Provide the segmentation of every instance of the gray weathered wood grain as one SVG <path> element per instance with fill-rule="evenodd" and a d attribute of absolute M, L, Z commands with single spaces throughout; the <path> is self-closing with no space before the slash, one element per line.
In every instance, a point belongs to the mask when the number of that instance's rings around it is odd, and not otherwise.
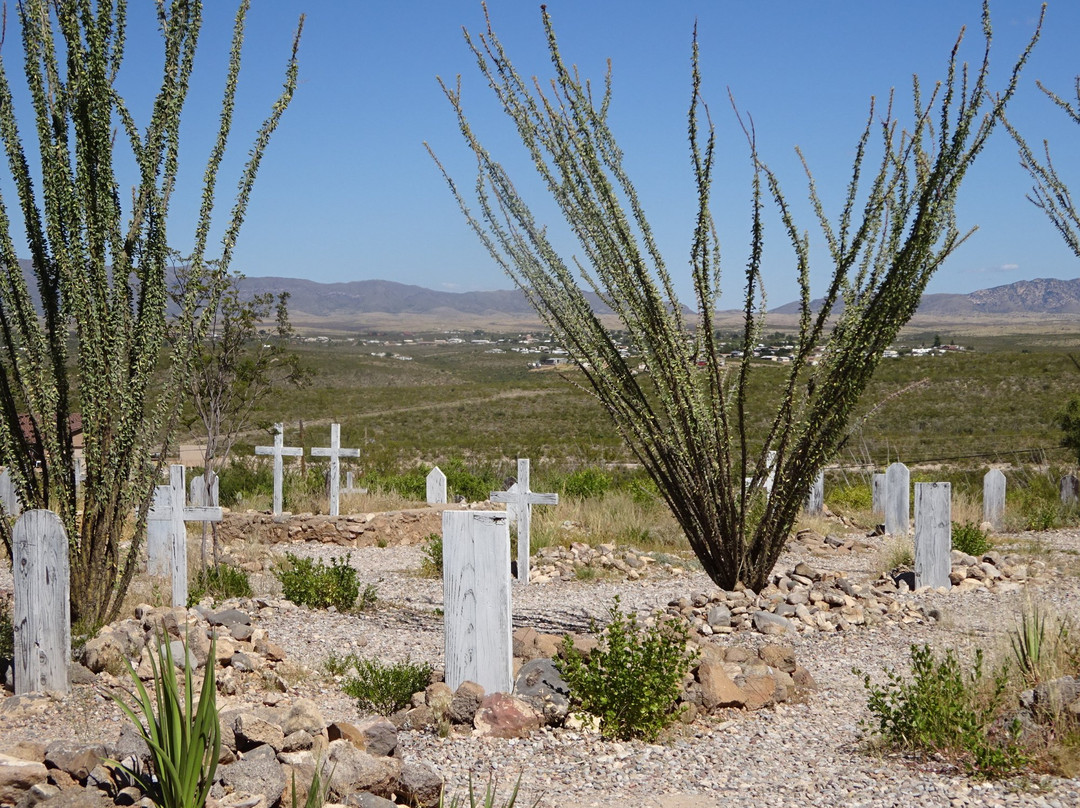
<path fill-rule="evenodd" d="M 340 511 L 340 457 L 359 457 L 359 449 L 340 448 L 340 424 L 332 423 L 330 447 L 312 447 L 311 456 L 330 457 L 329 482 L 329 516 L 338 516 Z"/>
<path fill-rule="evenodd" d="M 917 588 L 923 586 L 952 588 L 949 576 L 951 569 L 951 484 L 946 482 L 915 484 L 915 584 Z"/>
<path fill-rule="evenodd" d="M 31 510 L 23 514 L 15 524 L 13 535 L 15 694 L 51 690 L 68 692 L 68 668 L 71 651 L 70 620 L 70 578 L 67 537 L 59 517 L 48 510 Z"/>
<path fill-rule="evenodd" d="M 810 488 L 805 505 L 806 512 L 811 515 L 821 515 L 824 511 L 824 471 L 820 470 L 814 480 Z"/>
<path fill-rule="evenodd" d="M 275 434 L 273 446 L 256 446 L 254 450 L 256 455 L 269 455 L 273 457 L 273 492 L 272 511 L 274 515 L 281 515 L 283 510 L 283 456 L 294 456 L 298 457 L 303 455 L 303 449 L 299 447 L 288 447 L 284 446 L 282 422 L 274 424 Z"/>
<path fill-rule="evenodd" d="M 512 686 L 512 659 L 509 524 L 506 512 L 448 511 L 443 512 L 443 562 L 445 661 L 445 680 L 452 690 L 468 679 L 482 685 L 488 693 L 510 691 Z"/>
<path fill-rule="evenodd" d="M 910 527 L 910 478 L 908 468 L 902 463 L 897 462 L 890 465 L 886 471 L 885 498 L 885 530 L 888 535 L 907 535 Z"/>
<path fill-rule="evenodd" d="M 429 473 L 426 478 L 426 500 L 428 504 L 443 504 L 447 503 L 447 482 L 445 473 L 436 466 Z"/>
<path fill-rule="evenodd" d="M 518 458 L 518 476 L 516 484 L 506 491 L 500 492 L 491 492 L 490 501 L 497 503 L 505 503 L 511 519 L 516 523 L 517 535 L 517 582 L 525 586 L 529 581 L 531 514 L 532 505 L 558 505 L 558 494 L 533 493 L 530 489 L 530 461 L 526 458 Z"/>
<path fill-rule="evenodd" d="M 877 515 L 884 515 L 886 499 L 885 493 L 886 487 L 886 474 L 882 473 L 874 473 L 872 476 L 872 512 Z"/>
<path fill-rule="evenodd" d="M 1006 489 L 1006 477 L 1000 469 L 991 469 L 983 477 L 983 521 L 989 523 L 995 531 L 1001 531 L 1004 526 L 1004 520 Z"/>

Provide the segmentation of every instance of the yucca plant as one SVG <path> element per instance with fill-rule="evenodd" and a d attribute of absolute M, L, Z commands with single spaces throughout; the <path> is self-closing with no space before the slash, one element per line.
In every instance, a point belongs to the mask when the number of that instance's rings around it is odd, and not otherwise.
<path fill-rule="evenodd" d="M 497 781 L 489 778 L 482 796 L 475 791 L 472 777 L 470 773 L 469 782 L 467 808 L 495 808 L 497 795 Z M 460 795 L 455 795 L 447 804 L 445 790 L 440 796 L 438 808 L 465 808 L 465 804 Z M 502 804 L 502 808 L 514 808 L 520 787 L 520 776 L 506 801 Z M 540 797 L 532 804 L 531 808 L 537 808 L 540 803 Z"/>
<path fill-rule="evenodd" d="M 215 670 L 214 665 L 216 638 L 212 639 L 204 678 L 197 705 L 193 699 L 194 685 L 191 658 L 185 646 L 183 694 L 180 689 L 170 643 L 167 634 L 157 638 L 158 650 L 150 656 L 156 698 L 151 700 L 146 688 L 129 662 L 128 669 L 136 688 L 136 707 L 132 708 L 119 696 L 113 695 L 114 700 L 137 727 L 150 750 L 154 778 L 123 768 L 159 808 L 204 808 L 220 756 L 221 740 L 216 703 Z"/>

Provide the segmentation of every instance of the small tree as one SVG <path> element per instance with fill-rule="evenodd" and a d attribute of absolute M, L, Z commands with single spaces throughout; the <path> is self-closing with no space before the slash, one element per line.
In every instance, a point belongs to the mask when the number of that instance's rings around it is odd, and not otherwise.
<path fill-rule="evenodd" d="M 178 287 L 173 296 L 179 304 L 193 289 L 197 308 L 209 316 L 205 333 L 201 336 L 194 331 L 199 322 L 192 318 L 180 321 L 177 325 L 185 329 L 177 334 L 177 339 L 195 346 L 185 386 L 195 419 L 201 423 L 206 435 L 202 478 L 209 483 L 214 470 L 225 463 L 238 436 L 250 427 L 255 409 L 274 390 L 285 384 L 304 386 L 311 372 L 303 367 L 298 355 L 288 350 L 288 342 L 293 334 L 287 307 L 289 293 L 262 293 L 244 300 L 239 287 L 242 274 L 230 275 L 215 306 L 210 299 L 213 290 L 190 276 L 185 265 L 176 269 Z M 266 334 L 260 326 L 270 319 L 272 311 L 274 315 L 273 335 Z M 219 563 L 216 524 L 213 529 L 214 563 Z M 205 565 L 206 523 L 203 527 L 202 560 Z"/>
<path fill-rule="evenodd" d="M 187 0 L 156 3 L 163 53 L 161 78 L 145 129 L 140 130 L 116 86 L 125 46 L 126 3 L 106 0 L 24 0 L 17 4 L 33 123 L 41 156 L 39 193 L 20 136 L 4 60 L 0 57 L 0 134 L 25 228 L 40 305 L 36 307 L 19 264 L 6 206 L 0 203 L 0 458 L 11 470 L 21 500 L 26 506 L 57 510 L 70 537 L 72 618 L 94 625 L 115 618 L 137 565 L 151 493 L 179 414 L 192 345 L 182 340 L 165 350 L 169 207 L 178 174 L 181 119 L 202 20 L 201 2 Z M 218 172 L 230 135 L 248 1 L 243 0 L 237 11 L 216 139 L 207 163 L 189 266 L 215 300 L 228 270 L 260 161 L 296 86 L 298 31 L 286 66 L 284 89 L 258 132 L 238 184 L 236 200 L 215 262 L 208 261 L 208 243 Z M 82 509 L 76 506 L 71 414 L 81 412 L 86 464 Z M 209 318 L 184 296 L 178 317 L 195 335 L 204 333 Z M 135 167 L 129 206 L 122 203 L 120 166 Z M 10 524 L 0 519 L 0 533 L 10 552 Z M 135 506 L 140 506 L 133 536 L 127 523 Z"/>
<path fill-rule="evenodd" d="M 776 177 L 758 157 L 752 126 L 745 126 L 754 173 L 750 211 L 750 255 L 745 272 L 743 344 L 748 348 L 733 368 L 723 366 L 714 319 L 720 279 L 719 244 L 709 207 L 716 137 L 701 98 L 695 31 L 689 114 L 690 155 L 697 187 L 697 212 L 690 252 L 696 316 L 687 319 L 608 124 L 611 90 L 610 69 L 601 95 L 563 62 L 547 10 L 541 13 L 555 73 L 549 88 L 521 79 L 493 31 L 464 38 L 583 250 L 584 262 L 564 260 L 500 163 L 483 147 L 464 110 L 460 88 L 441 83 L 479 168 L 471 199 L 442 171 L 468 220 L 495 260 L 507 271 L 570 354 L 615 425 L 657 485 L 709 576 L 725 589 L 740 581 L 757 591 L 765 585 L 816 474 L 844 441 L 848 422 L 886 347 L 914 313 L 929 278 L 966 237 L 955 226 L 955 199 L 961 183 L 1014 92 L 1018 76 L 1039 31 L 1020 58 L 1002 95 L 991 98 L 987 84 L 991 33 L 988 10 L 983 6 L 984 59 L 972 78 L 953 50 L 946 79 L 926 99 L 915 79 L 911 130 L 900 131 L 890 101 L 880 121 L 874 107 L 859 141 L 846 199 L 835 223 L 828 218 L 808 170 L 809 194 L 833 267 L 820 309 L 811 308 L 809 236 L 798 229 Z M 795 254 L 800 292 L 800 319 L 790 366 L 773 419 L 763 435 L 753 435 L 746 405 L 749 380 L 756 372 L 751 350 L 765 325 L 762 281 L 763 206 L 766 195 L 774 201 Z M 590 304 L 589 289 L 612 309 L 643 354 L 648 380 L 636 376 Z M 876 166 L 868 165 L 867 152 L 876 129 L 882 150 Z M 772 492 L 764 490 L 774 452 Z"/>

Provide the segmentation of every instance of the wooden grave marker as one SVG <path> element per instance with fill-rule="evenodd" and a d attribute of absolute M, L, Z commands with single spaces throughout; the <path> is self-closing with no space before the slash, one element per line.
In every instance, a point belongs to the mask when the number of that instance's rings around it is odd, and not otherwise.
<path fill-rule="evenodd" d="M 454 691 L 465 681 L 473 681 L 483 686 L 487 693 L 508 692 L 512 689 L 512 637 L 510 581 L 509 518 L 506 512 L 462 511 L 443 511 L 443 554 L 445 677 L 447 685 Z"/>
<path fill-rule="evenodd" d="M 351 470 L 347 470 L 345 475 L 346 479 L 345 485 L 341 488 L 341 495 L 356 494 L 367 494 L 369 489 L 362 487 L 356 487 L 354 484 L 354 472 Z"/>
<path fill-rule="evenodd" d="M 507 504 L 507 513 L 516 524 L 517 530 L 517 582 L 526 586 L 529 581 L 531 510 L 533 505 L 557 505 L 559 500 L 557 493 L 535 493 L 530 490 L 530 461 L 526 458 L 519 458 L 517 466 L 518 470 L 517 482 L 510 490 L 490 493 L 490 502 Z"/>
<path fill-rule="evenodd" d="M 1069 474 L 1062 477 L 1060 481 L 1060 498 L 1062 503 L 1066 505 L 1075 504 L 1080 498 L 1080 481 L 1074 474 Z"/>
<path fill-rule="evenodd" d="M 805 505 L 805 509 L 808 514 L 815 515 L 821 515 L 824 511 L 824 471 L 820 469 L 810 488 Z"/>
<path fill-rule="evenodd" d="M 68 668 L 71 652 L 70 615 L 70 575 L 67 537 L 59 516 L 48 510 L 29 510 L 16 521 L 13 533 L 14 620 L 14 683 L 16 695 L 29 692 L 51 690 L 68 693 Z"/>
<path fill-rule="evenodd" d="M 188 592 L 187 557 L 187 534 L 186 521 L 219 522 L 223 516 L 221 507 L 203 506 L 185 507 L 185 471 L 181 464 L 170 465 L 170 482 L 168 486 L 156 486 L 152 504 L 147 516 L 148 570 L 153 575 L 170 574 L 172 581 L 172 607 L 186 607 Z"/>
<path fill-rule="evenodd" d="M 192 478 L 188 487 L 188 500 L 191 505 L 196 507 L 219 506 L 219 498 L 220 484 L 219 477 L 212 469 L 209 473 L 210 477 L 210 483 L 208 487 L 203 473 Z"/>
<path fill-rule="evenodd" d="M 1000 469 L 991 469 L 983 477 L 983 521 L 990 523 L 994 531 L 1002 531 L 1004 524 L 1004 519 L 1006 488 L 1006 477 Z"/>
<path fill-rule="evenodd" d="M 16 491 L 11 473 L 7 467 L 0 470 L 0 501 L 7 516 L 12 517 L 18 517 L 22 511 L 21 504 Z"/>
<path fill-rule="evenodd" d="M 255 455 L 273 455 L 273 498 L 272 511 L 275 516 L 281 515 L 283 507 L 283 456 L 303 457 L 303 449 L 299 447 L 285 447 L 283 439 L 283 424 L 277 422 L 274 426 L 275 434 L 273 446 L 255 446 Z"/>
<path fill-rule="evenodd" d="M 311 456 L 330 458 L 329 490 L 329 515 L 335 517 L 339 515 L 340 507 L 340 457 L 359 457 L 359 449 L 343 449 L 340 445 L 340 424 L 332 423 L 330 447 L 315 447 L 311 449 Z"/>
<path fill-rule="evenodd" d="M 886 484 L 886 473 L 874 473 L 872 476 L 872 512 L 878 515 L 884 515 L 885 511 L 886 495 L 885 496 Z"/>
<path fill-rule="evenodd" d="M 910 525 L 910 477 L 908 468 L 902 463 L 897 462 L 890 465 L 886 471 L 885 500 L 885 533 L 892 535 L 908 535 Z"/>
<path fill-rule="evenodd" d="M 436 466 L 429 473 L 426 478 L 426 500 L 428 504 L 447 504 L 447 481 L 445 473 Z"/>
<path fill-rule="evenodd" d="M 914 549 L 915 584 L 916 588 L 924 586 L 952 588 L 949 576 L 951 569 L 951 484 L 946 482 L 936 483 L 915 483 L 915 528 Z"/>

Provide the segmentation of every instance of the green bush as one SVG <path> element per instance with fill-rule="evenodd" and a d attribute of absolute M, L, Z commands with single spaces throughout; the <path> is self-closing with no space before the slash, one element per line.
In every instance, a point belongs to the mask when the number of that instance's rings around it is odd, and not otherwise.
<path fill-rule="evenodd" d="M 561 482 L 561 493 L 567 496 L 585 499 L 602 497 L 612 486 L 611 477 L 606 473 L 598 469 L 589 467 L 570 472 Z"/>
<path fill-rule="evenodd" d="M 421 569 L 422 574 L 428 577 L 441 577 L 443 572 L 443 544 L 442 535 L 438 533 L 430 533 L 424 542 L 424 556 Z"/>
<path fill-rule="evenodd" d="M 348 611 L 354 607 L 360 593 L 356 570 L 349 565 L 351 554 L 332 560 L 331 565 L 327 567 L 323 561 L 299 557 L 291 553 L 285 553 L 286 561 L 274 574 L 282 584 L 284 597 L 297 604 L 315 608 L 335 607 L 340 611 Z"/>
<path fill-rule="evenodd" d="M 952 522 L 952 548 L 971 556 L 980 557 L 991 549 L 987 533 L 981 529 L 973 520 L 962 523 Z"/>
<path fill-rule="evenodd" d="M 851 511 L 871 511 L 873 506 L 872 499 L 872 491 L 869 485 L 864 481 L 846 482 L 830 488 L 827 499 L 830 508 Z"/>
<path fill-rule="evenodd" d="M 683 624 L 675 620 L 661 620 L 658 614 L 655 626 L 640 629 L 635 615 L 623 615 L 617 597 L 609 612 L 611 619 L 596 649 L 587 660 L 575 649 L 569 635 L 564 639 L 562 658 L 555 663 L 570 688 L 570 698 L 576 706 L 600 718 L 602 735 L 609 738 L 654 740 L 678 715 L 675 705 L 682 692 L 684 678 L 693 660 L 687 650 L 688 632 Z"/>
<path fill-rule="evenodd" d="M 249 460 L 234 459 L 229 465 L 221 470 L 218 476 L 220 504 L 225 507 L 234 507 L 240 500 L 253 495 L 273 496 L 273 477 L 270 465 Z"/>
<path fill-rule="evenodd" d="M 427 663 L 412 663 L 408 658 L 403 662 L 386 665 L 375 659 L 365 659 L 350 655 L 337 663 L 347 669 L 351 668 L 355 673 L 346 677 L 342 685 L 342 690 L 357 701 L 360 711 L 369 711 L 382 716 L 389 716 L 409 705 L 413 694 L 425 690 L 429 683 L 433 667 Z"/>
<path fill-rule="evenodd" d="M 231 598 L 251 597 L 253 593 L 247 571 L 223 563 L 198 570 L 194 576 L 189 587 L 188 604 L 189 608 L 208 596 L 212 598 L 215 603 Z"/>
<path fill-rule="evenodd" d="M 965 674 L 953 650 L 947 650 L 943 659 L 937 661 L 929 646 L 911 646 L 912 679 L 907 681 L 893 671 L 887 673 L 888 682 L 882 687 L 874 686 L 866 675 L 864 685 L 868 693 L 868 706 L 874 720 L 864 725 L 879 736 L 891 748 L 941 756 L 963 766 L 972 775 L 995 777 L 1008 775 L 1027 763 L 1027 759 L 1017 741 L 1018 726 L 1016 720 L 1006 727 L 1003 716 L 1005 705 L 1003 696 L 1008 685 L 1007 668 L 1003 668 L 995 677 L 988 693 L 982 685 L 983 654 L 978 650 L 971 670 Z"/>

